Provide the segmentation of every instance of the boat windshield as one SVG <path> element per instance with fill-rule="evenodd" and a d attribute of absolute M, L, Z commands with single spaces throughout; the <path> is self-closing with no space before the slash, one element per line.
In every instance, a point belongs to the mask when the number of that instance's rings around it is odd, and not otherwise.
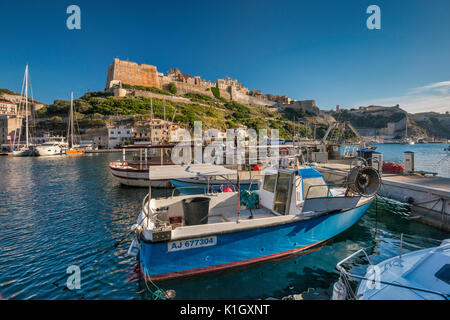
<path fill-rule="evenodd" d="M 319 177 L 312 177 L 314 178 L 309 178 L 303 179 L 303 192 L 304 198 L 312 198 L 327 197 L 329 194 L 328 188 L 325 184 L 323 178 Z M 309 193 L 308 191 L 309 188 Z"/>

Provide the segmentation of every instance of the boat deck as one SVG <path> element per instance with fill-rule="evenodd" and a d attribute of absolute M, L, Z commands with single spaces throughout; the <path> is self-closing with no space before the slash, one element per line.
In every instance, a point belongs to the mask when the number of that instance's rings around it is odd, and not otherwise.
<path fill-rule="evenodd" d="M 239 220 L 244 220 L 271 217 L 278 216 L 271 211 L 265 208 L 261 208 L 257 209 L 252 209 L 251 211 L 248 209 L 242 210 L 240 211 Z M 212 215 L 208 216 L 208 224 L 224 222 L 233 222 L 237 221 L 237 212 L 231 212 L 225 215 L 221 214 Z"/>

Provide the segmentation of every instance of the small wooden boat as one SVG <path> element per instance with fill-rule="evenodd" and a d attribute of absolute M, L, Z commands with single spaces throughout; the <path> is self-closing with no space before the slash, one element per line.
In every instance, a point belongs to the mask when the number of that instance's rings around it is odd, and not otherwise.
<path fill-rule="evenodd" d="M 120 162 L 119 160 L 109 163 L 110 172 L 114 180 L 125 186 L 136 187 L 149 187 L 150 182 L 152 187 L 157 187 L 166 188 L 171 186 L 169 179 L 165 177 L 149 179 L 149 167 L 170 166 L 174 165 L 171 160 L 164 156 L 164 150 L 172 149 L 175 145 L 130 145 L 122 148 L 122 159 Z M 139 156 L 133 155 L 133 161 L 126 161 L 126 150 L 136 151 L 139 150 Z M 152 153 L 157 154 L 158 149 L 161 155 L 150 157 Z"/>
<path fill-rule="evenodd" d="M 166 178 L 156 179 L 149 179 L 149 166 L 156 167 L 161 165 L 160 163 L 153 163 L 147 162 L 146 164 L 142 163 L 132 163 L 116 161 L 109 164 L 110 172 L 114 179 L 122 185 L 134 187 L 149 187 L 150 182 L 152 187 L 164 188 L 171 187 L 170 181 Z M 166 163 L 162 165 L 172 165 L 171 163 Z"/>
<path fill-rule="evenodd" d="M 321 173 L 309 167 L 286 169 L 264 169 L 264 178 L 257 191 L 230 192 L 207 194 L 200 197 L 186 195 L 155 199 L 151 199 L 151 191 L 143 201 L 142 209 L 135 225 L 136 237 L 130 246 L 129 253 L 138 257 L 144 280 L 160 281 L 189 276 L 238 267 L 278 258 L 301 252 L 318 245 L 350 228 L 364 215 L 375 198 L 381 182 L 378 172 L 371 168 L 364 168 L 352 174 L 353 182 L 344 184 L 342 188 L 332 189 L 326 183 Z M 193 177 L 202 176 L 226 175 L 226 168 L 210 165 L 210 169 L 195 173 L 195 164 L 189 171 Z M 164 176 L 176 179 L 170 173 L 156 170 L 149 175 Z M 173 173 L 177 176 L 184 171 Z"/>

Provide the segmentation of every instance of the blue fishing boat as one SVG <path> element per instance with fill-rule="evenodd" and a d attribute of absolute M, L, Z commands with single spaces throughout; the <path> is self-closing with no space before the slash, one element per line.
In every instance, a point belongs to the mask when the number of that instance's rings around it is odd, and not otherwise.
<path fill-rule="evenodd" d="M 371 168 L 355 168 L 349 176 L 349 181 L 340 185 L 330 185 L 326 183 L 321 173 L 310 167 L 302 168 L 267 168 L 264 172 L 264 178 L 257 191 L 228 192 L 208 194 L 201 196 L 184 195 L 158 199 L 152 199 L 148 196 L 144 199 L 142 209 L 135 225 L 136 237 L 130 246 L 129 253 L 138 257 L 142 275 L 154 281 L 160 281 L 238 267 L 278 258 L 301 252 L 320 244 L 351 227 L 364 215 L 375 198 L 381 181 L 378 172 Z"/>

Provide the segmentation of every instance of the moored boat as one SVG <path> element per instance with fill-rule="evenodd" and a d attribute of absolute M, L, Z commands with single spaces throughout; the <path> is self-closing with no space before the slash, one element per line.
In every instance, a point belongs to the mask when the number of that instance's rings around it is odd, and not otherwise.
<path fill-rule="evenodd" d="M 65 142 L 63 137 L 50 137 L 47 142 L 44 143 L 36 147 L 36 155 L 39 156 L 45 156 L 60 155 L 65 153 L 65 149 L 67 148 L 67 142 Z"/>
<path fill-rule="evenodd" d="M 67 133 L 68 147 L 65 151 L 65 154 L 69 156 L 77 155 L 81 155 L 85 153 L 85 150 L 80 147 L 79 145 L 75 144 L 75 139 L 74 117 L 73 96 L 73 91 L 71 94 L 71 101 L 69 113 L 68 128 Z"/>
<path fill-rule="evenodd" d="M 156 167 L 162 165 L 157 163 L 149 163 L 145 164 L 141 163 L 132 163 L 116 161 L 109 164 L 110 172 L 114 179 L 122 185 L 134 187 L 149 187 L 150 182 L 152 187 L 159 187 L 164 188 L 171 187 L 170 181 L 166 178 L 158 179 L 149 179 L 148 166 L 154 166 Z M 170 165 L 169 163 L 164 165 Z"/>
<path fill-rule="evenodd" d="M 371 168 L 365 168 L 353 175 L 355 181 L 343 184 L 341 188 L 331 189 L 332 185 L 327 185 L 321 173 L 311 167 L 285 169 L 265 169 L 263 181 L 257 191 L 245 191 L 208 194 L 201 197 L 183 196 L 173 196 L 169 198 L 153 199 L 147 195 L 135 226 L 136 236 L 128 252 L 137 255 L 144 278 L 154 281 L 161 281 L 243 266 L 282 257 L 301 252 L 318 245 L 346 230 L 354 224 L 365 214 L 375 197 L 381 181 L 378 172 Z M 212 176 L 212 172 L 201 175 Z"/>
<path fill-rule="evenodd" d="M 399 255 L 383 261 L 377 264 L 372 264 L 365 250 L 361 249 L 351 255 L 338 263 L 337 268 L 341 273 L 341 277 L 339 282 L 335 283 L 334 288 L 333 299 L 338 300 L 346 299 L 371 300 L 447 300 L 450 296 L 450 239 L 442 241 L 440 246 L 410 252 L 402 255 L 401 250 Z M 343 267 L 343 263 L 360 254 L 364 253 L 370 264 L 365 275 L 361 276 L 352 274 Z M 354 296 L 349 293 L 353 292 L 348 283 L 348 278 L 360 279 L 361 281 Z"/>

